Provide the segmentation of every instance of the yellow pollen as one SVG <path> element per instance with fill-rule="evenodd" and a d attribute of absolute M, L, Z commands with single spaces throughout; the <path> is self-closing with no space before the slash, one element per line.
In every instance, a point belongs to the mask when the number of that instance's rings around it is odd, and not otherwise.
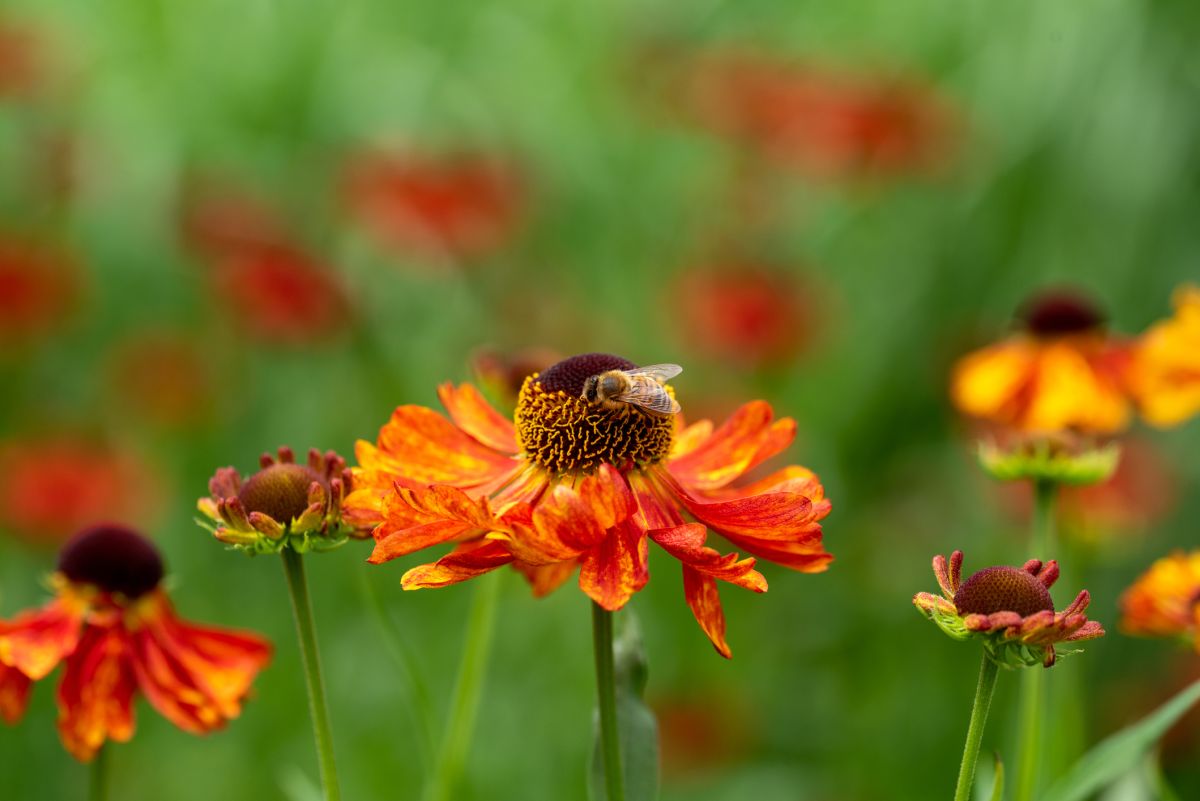
<path fill-rule="evenodd" d="M 520 391 L 515 418 L 517 437 L 522 449 L 530 460 L 553 473 L 590 472 L 604 462 L 623 468 L 630 464 L 643 466 L 662 461 L 671 450 L 675 422 L 673 416 L 655 415 L 628 404 L 612 409 L 585 401 L 562 390 L 548 391 L 538 382 L 536 373 L 526 379 Z"/>

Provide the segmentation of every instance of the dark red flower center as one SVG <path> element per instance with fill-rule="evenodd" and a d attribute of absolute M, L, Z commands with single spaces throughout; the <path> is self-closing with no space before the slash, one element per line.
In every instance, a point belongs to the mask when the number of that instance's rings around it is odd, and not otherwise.
<path fill-rule="evenodd" d="M 1002 611 L 1012 611 L 1025 617 L 1040 611 L 1053 610 L 1053 603 L 1049 592 L 1043 583 L 1025 570 L 1007 566 L 988 567 L 970 576 L 959 588 L 954 597 L 954 602 L 959 614 L 990 614 Z"/>
<path fill-rule="evenodd" d="M 160 554 L 149 540 L 129 528 L 113 524 L 102 524 L 84 530 L 70 539 L 60 552 L 58 570 L 72 582 L 92 584 L 109 593 L 121 593 L 132 600 L 157 587 L 164 574 L 164 566 Z"/>
<path fill-rule="evenodd" d="M 622 469 L 630 465 L 645 465 L 660 461 L 669 454 L 673 440 L 674 417 L 645 413 L 629 403 L 612 408 L 585 400 L 581 397 L 586 379 L 611 370 L 628 370 L 637 367 L 634 363 L 612 354 L 590 353 L 568 358 L 527 379 L 519 395 L 515 419 L 518 440 L 528 458 L 554 473 L 589 472 L 605 462 Z"/>
<path fill-rule="evenodd" d="M 322 478 L 317 472 L 308 466 L 281 461 L 259 470 L 241 488 L 237 497 L 248 512 L 260 512 L 284 524 L 301 515 L 308 506 L 308 494 L 310 486 L 314 481 L 324 485 Z"/>
<path fill-rule="evenodd" d="M 1068 290 L 1054 290 L 1037 295 L 1025 304 L 1018 315 L 1030 332 L 1037 336 L 1051 337 L 1084 332 L 1099 328 L 1104 322 L 1104 315 L 1088 298 Z"/>

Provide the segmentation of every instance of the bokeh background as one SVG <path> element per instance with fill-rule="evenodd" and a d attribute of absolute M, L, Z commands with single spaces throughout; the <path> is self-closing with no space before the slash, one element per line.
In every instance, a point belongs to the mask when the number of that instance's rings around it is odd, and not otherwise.
<path fill-rule="evenodd" d="M 140 524 L 164 550 L 184 616 L 266 632 L 279 649 L 240 720 L 205 740 L 179 733 L 140 702 L 137 737 L 111 754 L 115 797 L 123 799 L 307 799 L 317 771 L 284 583 L 277 560 L 227 553 L 193 522 L 195 500 L 218 465 L 253 469 L 258 454 L 282 444 L 352 451 L 402 402 L 434 403 L 438 381 L 480 379 L 502 405 L 510 375 L 577 351 L 602 350 L 687 368 L 675 385 L 688 418 L 725 415 L 743 400 L 761 396 L 801 425 L 790 457 L 817 470 L 834 502 L 825 542 L 837 559 L 827 574 L 805 577 L 764 564 L 768 595 L 724 591 L 734 660 L 718 657 L 690 617 L 672 561 L 654 552 L 650 585 L 634 599 L 650 661 L 649 699 L 662 719 L 664 799 L 926 799 L 950 796 L 978 666 L 976 649 L 950 642 L 912 609 L 912 593 L 935 589 L 930 556 L 963 547 L 969 567 L 1024 560 L 1029 497 L 983 479 L 970 456 L 970 430 L 948 407 L 946 377 L 955 357 L 1011 330 L 1012 310 L 1037 287 L 1078 285 L 1104 305 L 1115 331 L 1133 334 L 1167 313 L 1171 288 L 1197 276 L 1200 197 L 1200 11 L 1190 2 L 917 0 L 554 3 L 534 0 L 458 3 L 243 0 L 4 0 L 0 31 L 0 616 L 42 602 L 57 543 L 82 523 L 109 518 Z M 1059 606 L 1084 585 L 1110 635 L 1053 670 L 1082 689 L 1063 706 L 1048 758 L 1053 765 L 1148 710 L 1198 671 L 1194 653 L 1116 632 L 1118 593 L 1157 556 L 1197 542 L 1200 424 L 1171 432 L 1132 431 L 1118 484 L 1065 505 Z M 363 545 L 308 559 L 346 798 L 415 798 L 427 769 L 409 712 L 413 694 L 365 600 L 373 590 L 414 653 L 439 727 L 458 661 L 470 587 L 402 594 L 404 563 L 367 568 Z M 583 799 L 593 691 L 587 600 L 572 585 L 536 602 L 517 574 L 505 574 L 493 656 L 460 799 Z M 87 773 L 58 746 L 49 681 L 18 728 L 0 728 L 0 773 L 6 799 L 81 797 Z M 1169 737 L 1162 761 L 1181 798 L 1200 797 L 1200 728 L 1192 720 Z M 1011 754 L 1016 677 L 1003 675 L 985 745 Z M 1132 779 L 1123 798 L 1155 798 Z"/>

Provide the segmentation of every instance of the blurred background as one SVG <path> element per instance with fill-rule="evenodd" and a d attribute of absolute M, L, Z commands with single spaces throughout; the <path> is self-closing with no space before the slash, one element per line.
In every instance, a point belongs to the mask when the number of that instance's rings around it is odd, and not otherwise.
<path fill-rule="evenodd" d="M 108 518 L 142 526 L 163 548 L 183 616 L 267 633 L 278 649 L 251 702 L 226 732 L 200 740 L 177 731 L 140 701 L 137 737 L 111 752 L 114 796 L 123 799 L 304 798 L 317 773 L 285 586 L 277 560 L 227 553 L 192 521 L 215 467 L 255 468 L 258 453 L 284 444 L 352 452 L 401 402 L 434 405 L 439 381 L 480 380 L 502 407 L 515 379 L 561 356 L 595 349 L 687 368 L 674 384 L 688 418 L 717 417 L 758 396 L 801 426 L 789 459 L 816 469 L 835 505 L 825 527 L 831 570 L 811 577 L 764 565 L 768 595 L 723 591 L 734 660 L 721 660 L 691 619 L 673 560 L 653 552 L 650 585 L 634 599 L 650 661 L 649 699 L 661 718 L 665 799 L 925 799 L 950 796 L 976 679 L 978 651 L 950 641 L 911 607 L 913 592 L 936 589 L 929 558 L 962 547 L 969 569 L 1025 559 L 1029 495 L 987 481 L 973 465 L 969 428 L 950 410 L 945 386 L 953 359 L 1012 330 L 1012 310 L 1040 286 L 1077 285 L 1104 304 L 1114 331 L 1134 334 L 1168 313 L 1171 288 L 1198 275 L 1200 191 L 1200 9 L 1189 3 L 887 0 L 603 3 L 214 0 L 4 0 L 0 35 L 0 617 L 43 602 L 58 543 L 83 524 Z M 1200 424 L 1169 432 L 1131 431 L 1116 481 L 1064 503 L 1059 608 L 1086 585 L 1109 635 L 1053 670 L 1082 688 L 1046 748 L 1053 765 L 1150 709 L 1199 671 L 1195 653 L 1116 632 L 1117 596 L 1155 558 L 1197 541 Z M 372 588 L 416 654 L 440 726 L 459 656 L 470 587 L 402 594 L 399 576 L 424 555 L 368 569 L 365 546 L 353 544 L 308 561 L 346 798 L 415 798 L 426 769 L 407 710 L 412 694 L 364 600 Z M 571 585 L 537 602 L 516 573 L 505 573 L 491 668 L 460 799 L 582 799 L 594 689 L 586 598 Z M 82 797 L 87 776 L 56 741 L 52 682 L 42 683 L 21 725 L 0 728 L 0 770 L 7 799 Z M 1181 798 L 1200 797 L 1200 719 L 1168 737 L 1162 761 Z M 1012 753 L 1016 675 L 1003 675 L 984 747 Z"/>

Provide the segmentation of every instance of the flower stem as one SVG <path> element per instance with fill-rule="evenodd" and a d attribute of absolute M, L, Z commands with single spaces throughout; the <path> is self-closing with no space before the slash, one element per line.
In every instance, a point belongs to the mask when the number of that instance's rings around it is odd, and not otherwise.
<path fill-rule="evenodd" d="M 1037 784 L 1042 746 L 1041 747 L 1045 675 L 1044 669 L 1035 667 L 1022 671 L 1020 695 L 1019 751 L 1015 787 L 1014 801 L 1031 801 Z M 1058 483 L 1046 480 L 1036 480 L 1034 484 L 1035 499 L 1031 557 L 1046 560 L 1055 546 L 1054 515 Z"/>
<path fill-rule="evenodd" d="M 456 797 L 455 788 L 463 769 L 473 734 L 475 721 L 489 654 L 495 615 L 500 573 L 493 572 L 477 579 L 468 619 L 465 645 L 457 679 L 454 696 L 432 775 L 424 795 L 425 801 L 443 801 Z"/>
<path fill-rule="evenodd" d="M 102 745 L 96 753 L 92 761 L 90 772 L 89 801 L 105 801 L 108 797 L 107 788 L 108 766 L 107 747 Z"/>
<path fill-rule="evenodd" d="M 612 614 L 593 601 L 593 638 L 598 695 L 601 741 L 607 801 L 624 801 L 625 795 L 616 707 L 615 677 L 613 647 L 613 627 Z"/>
<path fill-rule="evenodd" d="M 967 801 L 970 797 L 983 733 L 998 675 L 999 665 L 984 651 L 979 678 L 971 716 L 954 799 L 958 801 Z"/>
<path fill-rule="evenodd" d="M 308 699 L 315 738 L 320 772 L 326 801 L 338 801 L 340 794 L 336 771 L 329 715 L 322 676 L 314 621 L 302 556 L 290 547 L 285 547 L 281 552 L 296 626 L 305 674 Z"/>

